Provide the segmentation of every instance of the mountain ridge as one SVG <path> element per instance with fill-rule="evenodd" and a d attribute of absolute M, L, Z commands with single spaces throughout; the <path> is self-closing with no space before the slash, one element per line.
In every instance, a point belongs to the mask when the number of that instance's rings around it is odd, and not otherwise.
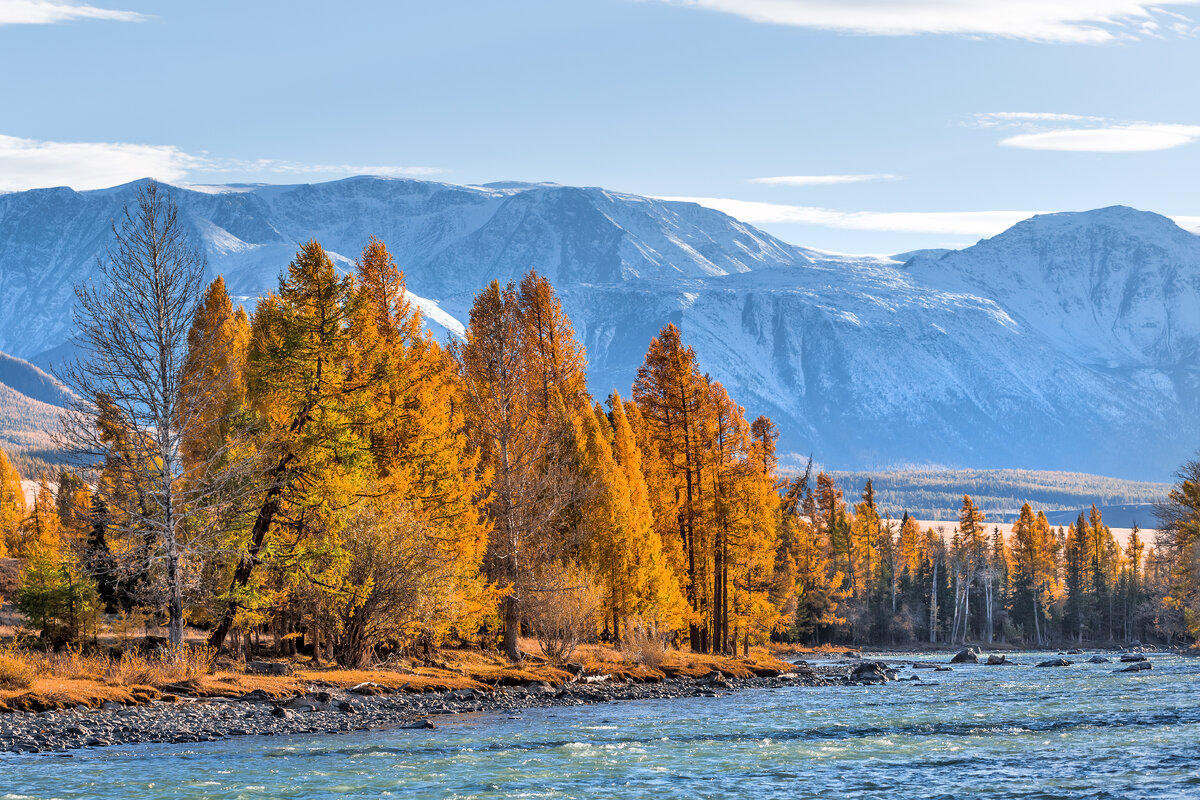
<path fill-rule="evenodd" d="M 599 188 L 505 182 L 474 188 L 427 181 L 360 177 L 320 184 L 173 188 L 182 212 L 232 293 L 245 303 L 273 288 L 301 241 L 316 237 L 345 270 L 372 234 L 385 240 L 438 333 L 460 329 L 475 293 L 491 280 L 509 281 L 534 268 L 554 282 L 590 356 L 589 384 L 597 396 L 627 391 L 651 337 L 668 321 L 680 326 L 706 369 L 753 414 L 771 414 L 782 430 L 781 450 L 797 461 L 811 453 L 828 465 L 866 470 L 901 462 L 1060 469 L 1157 479 L 1167 476 L 1200 440 L 1198 414 L 1200 349 L 1200 239 L 1157 214 L 1112 208 L 1035 217 L 961 251 L 913 251 L 908 259 L 831 254 L 791 245 L 717 211 L 688 202 L 662 201 Z M 0 195 L 0 349 L 42 363 L 70 338 L 71 283 L 89 277 L 109 238 L 111 221 L 139 184 L 85 193 L 56 189 Z"/>

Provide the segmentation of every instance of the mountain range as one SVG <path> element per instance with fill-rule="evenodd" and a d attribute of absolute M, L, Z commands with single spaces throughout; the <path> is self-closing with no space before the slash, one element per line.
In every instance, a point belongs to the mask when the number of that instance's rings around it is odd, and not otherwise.
<path fill-rule="evenodd" d="M 445 335 L 460 333 L 473 297 L 489 280 L 509 281 L 533 268 L 553 281 L 588 353 L 593 393 L 627 392 L 652 336 L 669 321 L 679 325 L 706 372 L 726 385 L 751 416 L 768 413 L 780 427 L 782 452 L 793 462 L 812 456 L 822 464 L 849 470 L 902 465 L 1060 469 L 1152 480 L 1166 478 L 1200 443 L 1200 239 L 1161 215 L 1123 207 L 1037 216 L 963 250 L 928 250 L 891 257 L 838 255 L 788 244 L 714 209 L 593 188 L 517 183 L 463 186 L 425 181 L 361 177 L 325 183 L 288 186 L 240 185 L 172 188 L 182 214 L 235 297 L 248 304 L 274 287 L 301 241 L 316 237 L 346 269 L 372 234 L 386 241 L 433 330 Z M 101 190 L 44 189 L 0 195 L 0 350 L 48 369 L 71 348 L 73 284 L 93 276 L 111 238 L 112 221 L 133 198 L 137 183 Z"/>

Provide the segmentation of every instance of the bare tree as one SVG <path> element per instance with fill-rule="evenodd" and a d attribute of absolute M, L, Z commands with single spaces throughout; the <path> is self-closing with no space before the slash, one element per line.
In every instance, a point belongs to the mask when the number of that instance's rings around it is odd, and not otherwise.
<path fill-rule="evenodd" d="M 205 386 L 180 386 L 188 345 L 188 331 L 203 291 L 206 263 L 203 253 L 192 244 L 171 195 L 152 180 L 138 189 L 134 208 L 127 207 L 113 226 L 115 242 L 98 264 L 101 281 L 76 285 L 79 356 L 59 375 L 77 397 L 61 418 L 63 445 L 91 466 L 101 461 L 106 469 L 98 491 L 110 510 L 117 530 L 143 542 L 137 550 L 140 570 L 163 572 L 170 642 L 179 645 L 183 634 L 183 550 L 189 518 L 201 507 L 196 501 L 205 481 L 185 468 L 180 445 L 189 432 L 206 423 L 196 404 L 182 401 L 183 392 L 205 392 Z M 226 380 L 228 376 L 211 375 L 209 381 Z"/>

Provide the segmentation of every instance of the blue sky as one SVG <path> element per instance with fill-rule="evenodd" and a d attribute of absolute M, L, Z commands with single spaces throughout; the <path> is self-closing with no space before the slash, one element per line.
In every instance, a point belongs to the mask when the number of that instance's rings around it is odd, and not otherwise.
<path fill-rule="evenodd" d="M 896 252 L 917 247 L 962 245 L 995 233 L 1030 212 L 1084 209 L 1121 203 L 1172 215 L 1192 230 L 1200 227 L 1200 1 L 1152 4 L 1133 0 L 466 0 L 326 3 L 264 0 L 187 3 L 97 0 L 90 6 L 54 0 L 0 0 L 0 191 L 51 185 L 96 188 L 147 175 L 177 183 L 308 182 L 364 173 L 399 174 L 463 184 L 513 179 L 596 186 L 660 197 L 699 198 L 799 245 L 851 252 Z"/>

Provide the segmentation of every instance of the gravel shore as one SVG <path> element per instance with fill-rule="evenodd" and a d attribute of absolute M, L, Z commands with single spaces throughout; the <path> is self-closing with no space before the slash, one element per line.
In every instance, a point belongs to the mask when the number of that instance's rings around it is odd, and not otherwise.
<path fill-rule="evenodd" d="M 735 679 L 715 673 L 699 678 L 674 678 L 655 683 L 625 683 L 588 679 L 557 686 L 542 682 L 485 691 L 466 689 L 446 692 L 392 693 L 371 684 L 347 690 L 315 687 L 303 695 L 280 700 L 256 691 L 238 698 L 200 699 L 179 698 L 175 703 L 156 701 L 147 705 L 126 707 L 107 702 L 102 710 L 81 708 L 36 713 L 20 712 L 0 714 L 0 752 L 26 753 L 70 750 L 75 748 L 157 742 L 178 743 L 210 741 L 231 736 L 333 733 L 397 727 L 434 728 L 441 715 L 477 712 L 493 712 L 627 700 L 714 696 L 740 689 L 877 683 L 873 676 L 852 676 L 851 667 L 838 665 L 804 669 L 774 677 Z"/>

